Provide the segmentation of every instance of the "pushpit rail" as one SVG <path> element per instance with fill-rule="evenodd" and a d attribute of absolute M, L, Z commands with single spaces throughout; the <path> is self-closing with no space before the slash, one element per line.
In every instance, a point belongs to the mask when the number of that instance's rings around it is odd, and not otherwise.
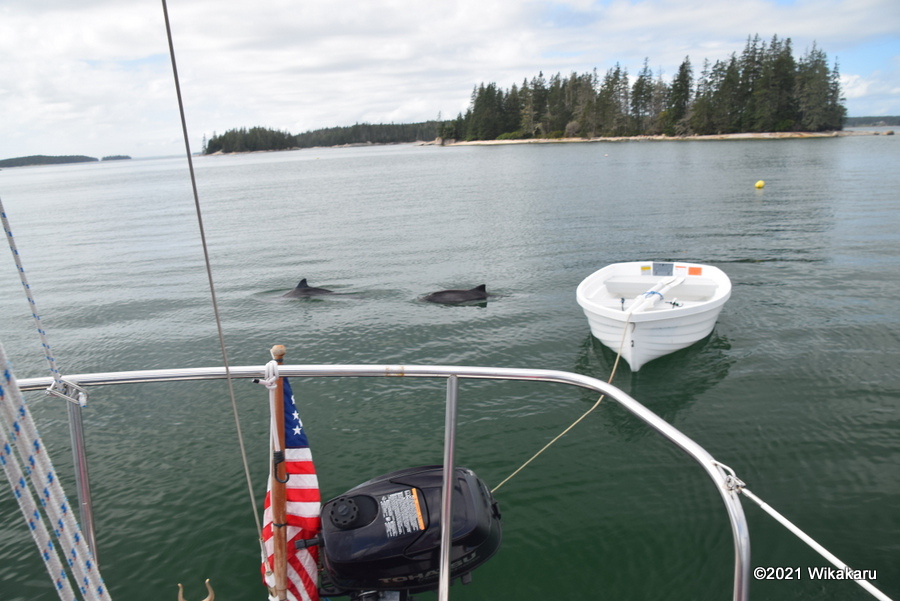
<path fill-rule="evenodd" d="M 732 472 L 698 444 L 624 392 L 608 383 L 585 375 L 553 370 L 485 367 L 409 365 L 281 365 L 279 369 L 279 376 L 300 377 L 393 377 L 444 378 L 447 382 L 444 457 L 445 491 L 450 491 L 448 481 L 452 478 L 458 381 L 464 379 L 513 380 L 567 384 L 597 392 L 618 403 L 696 461 L 712 480 L 724 503 L 732 529 L 735 555 L 733 593 L 734 601 L 748 600 L 750 557 L 750 545 L 747 521 L 739 498 L 741 485 Z M 194 368 L 96 373 L 65 376 L 65 380 L 84 387 L 125 384 L 226 379 L 253 379 L 265 377 L 265 366 Z M 439 583 L 439 599 L 448 600 L 450 534 L 441 539 L 441 575 Z M 18 379 L 20 391 L 46 390 L 53 382 L 53 377 Z M 90 499 L 82 499 L 82 510 L 93 519 Z M 73 440 L 76 452 L 83 452 L 84 440 Z M 445 494 L 445 510 L 449 514 L 450 494 Z"/>

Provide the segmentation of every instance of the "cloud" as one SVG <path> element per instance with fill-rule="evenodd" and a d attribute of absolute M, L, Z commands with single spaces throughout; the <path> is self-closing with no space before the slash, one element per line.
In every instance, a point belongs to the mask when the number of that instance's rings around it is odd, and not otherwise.
<path fill-rule="evenodd" d="M 855 74 L 841 74 L 841 87 L 847 101 L 848 111 L 851 115 L 860 116 L 881 116 L 898 114 L 898 98 L 900 98 L 900 55 L 893 57 L 889 63 L 887 73 L 880 70 L 873 71 L 865 75 Z"/>
<path fill-rule="evenodd" d="M 698 70 L 704 59 L 715 61 L 741 51 L 749 35 L 791 37 L 796 56 L 815 43 L 832 57 L 840 57 L 849 107 L 861 106 L 876 93 L 882 108 L 900 114 L 898 69 L 890 60 L 900 54 L 900 4 L 893 0 L 656 0 L 459 0 L 455 2 L 425 2 L 418 0 L 258 0 L 252 3 L 230 0 L 180 0 L 169 7 L 192 144 L 199 148 L 202 136 L 236 127 L 260 125 L 295 132 L 357 122 L 408 122 L 452 116 L 466 109 L 473 86 L 492 81 L 504 88 L 538 74 L 605 71 L 618 63 L 634 74 L 647 58 L 653 70 L 669 79 L 687 55 Z M 181 152 L 180 133 L 162 15 L 158 2 L 121 2 L 110 0 L 6 0 L 0 7 L 0 103 L 0 158 L 28 154 L 131 154 L 140 156 Z"/>

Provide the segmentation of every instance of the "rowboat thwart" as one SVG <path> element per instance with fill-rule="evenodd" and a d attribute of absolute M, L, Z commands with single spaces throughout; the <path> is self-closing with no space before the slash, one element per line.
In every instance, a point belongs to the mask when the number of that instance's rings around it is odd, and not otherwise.
<path fill-rule="evenodd" d="M 576 297 L 588 320 L 592 335 L 627 361 L 633 371 L 637 371 L 647 362 L 689 346 L 710 334 L 725 303 L 731 296 L 731 282 L 726 274 L 715 266 L 692 263 L 640 261 L 611 264 L 589 275 L 577 286 Z"/>

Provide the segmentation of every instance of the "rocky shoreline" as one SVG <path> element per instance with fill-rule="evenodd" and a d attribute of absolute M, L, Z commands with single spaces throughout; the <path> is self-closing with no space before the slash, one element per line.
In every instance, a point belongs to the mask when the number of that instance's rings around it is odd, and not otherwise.
<path fill-rule="evenodd" d="M 711 135 L 673 136 L 650 136 L 575 138 L 542 138 L 499 140 L 461 141 L 438 138 L 431 141 L 419 141 L 414 144 L 418 146 L 454 146 L 534 144 L 579 143 L 604 142 L 678 141 L 773 139 L 802 139 L 846 137 L 850 136 L 895 135 L 893 130 L 882 131 L 864 130 L 845 130 L 825 132 L 789 132 L 743 133 Z M 227 153 L 219 151 L 204 156 L 212 156 L 255 153 L 262 152 L 277 152 L 295 150 L 309 150 L 319 148 L 344 148 L 408 144 L 408 142 L 400 142 L 383 144 L 368 142 L 369 143 L 348 144 L 326 147 L 291 148 L 280 150 L 270 150 L 248 151 Z"/>
<path fill-rule="evenodd" d="M 828 138 L 856 136 L 885 135 L 894 135 L 894 130 L 889 130 L 884 132 L 863 130 L 855 131 L 842 131 L 818 132 L 786 132 L 744 133 L 709 135 L 675 136 L 661 136 L 604 137 L 586 138 L 561 138 L 549 139 L 541 138 L 506 140 L 460 141 L 439 139 L 423 144 L 449 146 L 524 144 L 579 143 L 592 142 L 658 141 L 699 141 L 710 140 L 787 139 Z"/>

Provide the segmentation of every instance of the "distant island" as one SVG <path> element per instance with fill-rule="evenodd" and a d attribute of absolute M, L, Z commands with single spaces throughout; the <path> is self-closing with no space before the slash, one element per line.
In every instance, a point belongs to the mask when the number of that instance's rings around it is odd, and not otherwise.
<path fill-rule="evenodd" d="M 873 127 L 896 126 L 900 126 L 900 116 L 865 116 L 863 117 L 848 117 L 845 121 L 845 126 L 850 127 Z"/>
<path fill-rule="evenodd" d="M 74 163 L 99 162 L 97 158 L 79 155 L 55 156 L 33 155 L 29 156 L 0 160 L 0 168 L 7 167 L 13 167 L 37 165 L 48 165 Z"/>
<path fill-rule="evenodd" d="M 620 64 L 602 74 L 594 72 L 545 77 L 543 72 L 505 90 L 493 83 L 476 85 L 472 91 L 469 108 L 454 119 L 411 124 L 358 124 L 296 134 L 260 127 L 233 129 L 204 140 L 203 154 L 245 152 L 326 146 L 395 143 L 438 140 L 442 143 L 492 141 L 670 137 L 674 138 L 774 133 L 822 133 L 842 130 L 847 119 L 837 63 L 830 67 L 826 53 L 814 44 L 802 57 L 794 58 L 791 39 L 774 36 L 768 43 L 749 36 L 744 50 L 714 63 L 704 60 L 698 74 L 687 56 L 670 82 L 651 70 L 649 57 L 633 79 Z"/>
<path fill-rule="evenodd" d="M 356 124 L 351 126 L 327 128 L 310 131 L 295 135 L 285 131 L 275 130 L 263 127 L 241 128 L 231 129 L 220 135 L 214 134 L 208 141 L 204 136 L 203 145 L 203 154 L 208 155 L 226 153 L 269 151 L 321 147 L 408 143 L 434 140 L 438 135 L 442 124 L 438 120 L 420 123 L 404 124 Z"/>
<path fill-rule="evenodd" d="M 29 156 L 0 160 L 0 168 L 42 165 L 71 164 L 74 163 L 99 162 L 98 158 L 80 155 L 49 156 L 43 155 L 33 155 Z M 132 157 L 125 155 L 110 155 L 102 158 L 102 161 L 128 160 Z"/>

